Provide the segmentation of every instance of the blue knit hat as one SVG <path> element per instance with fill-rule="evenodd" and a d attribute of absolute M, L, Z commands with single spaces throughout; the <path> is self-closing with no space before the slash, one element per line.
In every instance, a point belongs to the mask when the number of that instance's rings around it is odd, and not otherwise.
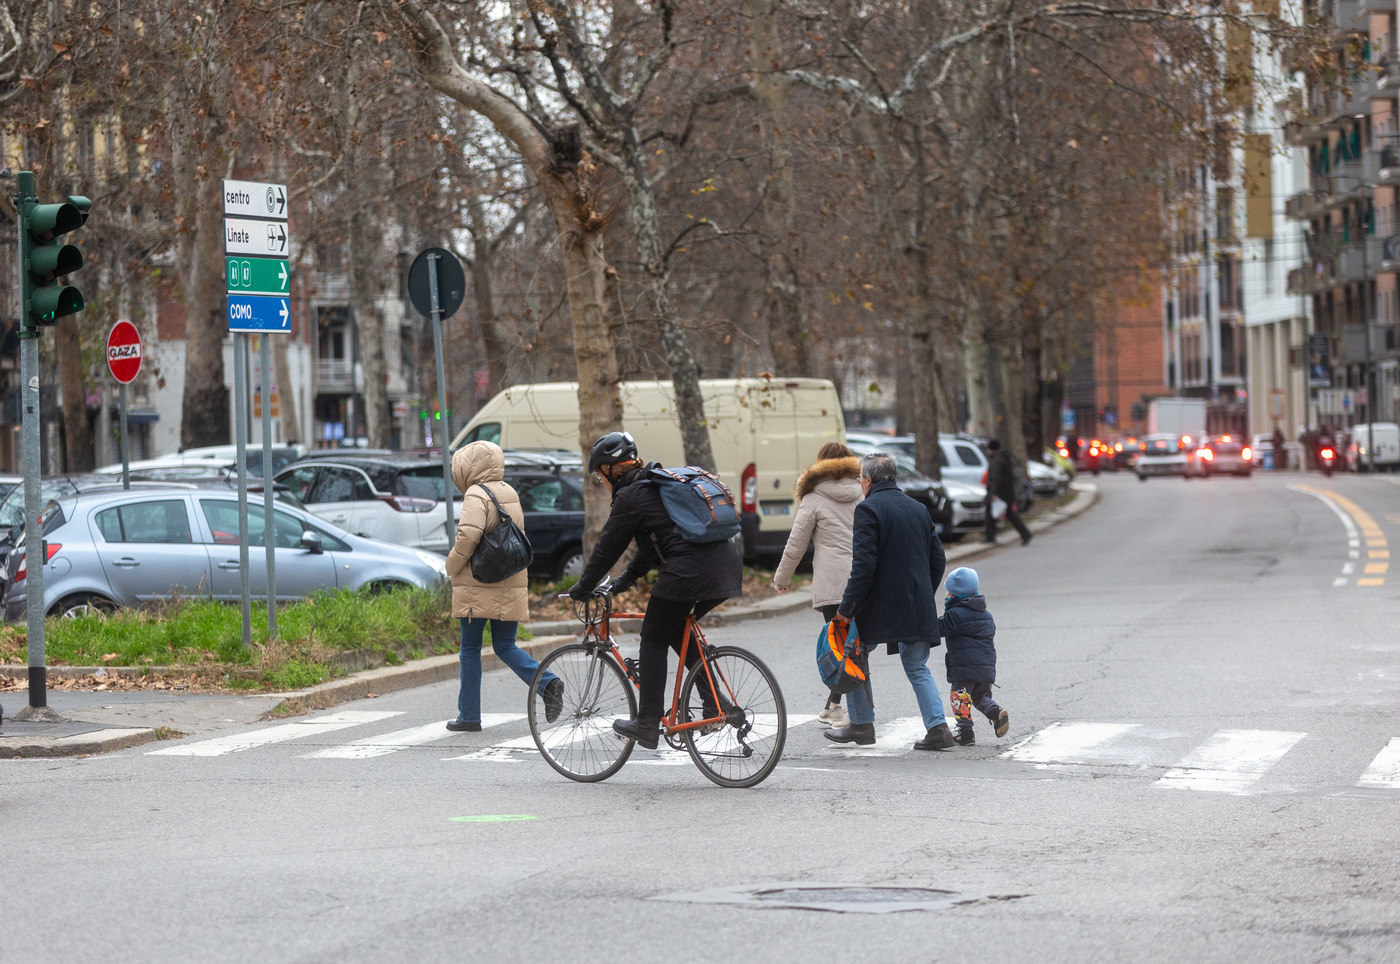
<path fill-rule="evenodd" d="M 977 594 L 979 590 L 979 581 L 977 572 L 973 569 L 965 567 L 961 567 L 956 569 L 947 576 L 946 583 L 946 588 L 949 595 L 961 598 Z"/>

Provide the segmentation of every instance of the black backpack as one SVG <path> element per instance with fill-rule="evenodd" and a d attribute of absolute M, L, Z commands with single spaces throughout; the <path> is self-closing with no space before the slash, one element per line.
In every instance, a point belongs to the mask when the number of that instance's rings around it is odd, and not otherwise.
<path fill-rule="evenodd" d="M 492 492 L 483 484 L 478 484 L 486 493 L 497 510 L 499 520 L 497 525 L 484 533 L 470 559 L 473 578 L 482 583 L 496 583 L 504 580 L 524 569 L 532 562 L 534 556 L 532 547 L 524 532 L 503 509 Z"/>

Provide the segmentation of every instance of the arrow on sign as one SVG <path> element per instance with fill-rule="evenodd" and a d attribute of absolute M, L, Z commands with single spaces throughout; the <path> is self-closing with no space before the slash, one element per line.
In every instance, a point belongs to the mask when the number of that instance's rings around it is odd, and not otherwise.
<path fill-rule="evenodd" d="M 285 212 L 286 200 L 284 191 L 281 185 L 277 185 L 277 212 L 279 215 Z"/>
<path fill-rule="evenodd" d="M 268 223 L 267 234 L 267 243 L 268 251 L 279 254 L 285 252 L 287 235 L 283 223 Z"/>
<path fill-rule="evenodd" d="M 289 328 L 288 316 L 289 316 L 288 304 L 286 300 L 281 300 L 280 305 L 279 316 L 282 321 L 282 325 L 284 329 Z"/>
<path fill-rule="evenodd" d="M 285 289 L 287 285 L 287 272 L 285 263 L 279 261 L 279 280 Z"/>

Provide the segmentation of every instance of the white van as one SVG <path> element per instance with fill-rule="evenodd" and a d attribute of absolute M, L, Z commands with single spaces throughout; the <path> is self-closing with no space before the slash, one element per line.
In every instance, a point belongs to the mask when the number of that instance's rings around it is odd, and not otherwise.
<path fill-rule="evenodd" d="M 1362 472 L 1369 471 L 1372 457 L 1366 449 L 1374 433 L 1374 464 L 1377 471 L 1400 471 L 1400 423 L 1392 423 L 1356 424 L 1349 429 L 1351 441 L 1346 454 L 1348 467 L 1353 471 Z"/>
<path fill-rule="evenodd" d="M 831 381 L 807 378 L 703 379 L 700 384 L 718 475 L 740 501 L 746 558 L 782 553 L 796 509 L 792 494 L 798 475 L 816 460 L 818 449 L 827 442 L 844 440 L 844 420 L 837 392 Z M 489 401 L 451 442 L 453 450 L 476 439 L 493 441 L 505 448 L 579 451 L 579 417 L 576 382 L 511 386 Z M 620 382 L 624 429 L 635 437 L 641 458 L 674 467 L 685 463 L 672 382 L 665 380 Z"/>

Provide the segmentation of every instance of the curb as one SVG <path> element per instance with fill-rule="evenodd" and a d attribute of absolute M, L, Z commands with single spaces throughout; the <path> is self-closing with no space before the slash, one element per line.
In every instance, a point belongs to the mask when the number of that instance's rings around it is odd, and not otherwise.
<path fill-rule="evenodd" d="M 409 665 L 377 668 L 301 690 L 285 693 L 281 702 L 261 717 L 261 721 L 297 715 L 355 700 L 458 678 L 458 655 L 445 655 L 417 661 Z M 0 758 L 36 758 L 92 755 L 133 747 L 156 741 L 170 732 L 155 728 L 106 728 L 92 733 L 63 737 L 20 736 L 7 737 L 0 730 Z M 537 638 L 519 644 L 520 649 L 536 657 L 573 640 L 573 636 L 554 635 Z M 501 668 L 505 665 L 489 648 L 482 652 L 483 671 Z M 100 667 L 62 667 L 74 675 L 94 671 Z"/>

